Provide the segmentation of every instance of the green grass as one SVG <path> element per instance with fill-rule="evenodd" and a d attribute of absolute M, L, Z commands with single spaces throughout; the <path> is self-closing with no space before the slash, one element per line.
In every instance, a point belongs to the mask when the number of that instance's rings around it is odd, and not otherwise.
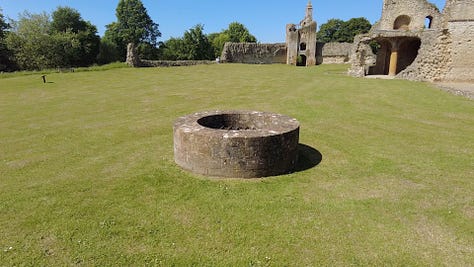
<path fill-rule="evenodd" d="M 121 68 L 106 71 L 50 74 L 47 84 L 43 84 L 39 75 L 15 76 L 0 80 L 0 265 L 53 266 L 142 266 L 147 265 L 170 266 L 315 266 L 320 265 L 473 266 L 474 259 L 474 102 L 439 90 L 428 84 L 397 80 L 375 80 L 351 78 L 344 75 L 346 66 L 334 65 L 300 68 L 283 65 L 228 65 L 222 64 L 193 67 L 135 69 Z M 277 112 L 297 118 L 301 124 L 300 142 L 321 152 L 322 163 L 313 168 L 283 176 L 252 180 L 210 179 L 185 172 L 173 163 L 172 123 L 177 117 L 200 111 L 217 109 L 239 109 Z"/>
<path fill-rule="evenodd" d="M 77 72 L 100 71 L 110 70 L 114 69 L 123 68 L 127 68 L 128 66 L 127 64 L 120 62 L 113 63 L 107 64 L 106 65 L 86 67 L 69 68 L 51 69 L 40 70 L 28 71 L 6 72 L 0 72 L 0 79 L 16 77 L 34 75 L 45 75 L 54 73 Z"/>

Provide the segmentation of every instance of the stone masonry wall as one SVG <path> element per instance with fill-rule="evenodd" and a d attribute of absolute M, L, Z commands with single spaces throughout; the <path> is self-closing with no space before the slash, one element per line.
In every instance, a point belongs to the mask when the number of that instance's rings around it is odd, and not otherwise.
<path fill-rule="evenodd" d="M 445 78 L 447 80 L 474 81 L 474 55 L 473 51 L 474 47 L 474 21 L 468 21 L 464 22 L 462 21 L 456 22 L 449 22 L 448 28 L 452 39 L 451 50 L 451 54 L 452 64 Z"/>
<path fill-rule="evenodd" d="M 433 4 L 425 0 L 384 0 L 382 15 L 380 21 L 377 25 L 379 27 L 375 30 L 394 30 L 394 23 L 398 17 L 402 15 L 409 16 L 411 20 L 409 26 L 409 30 L 414 31 L 419 30 L 423 30 L 425 26 L 425 18 L 429 16 L 433 17 L 432 24 L 432 28 L 438 28 L 442 22 L 441 15 L 437 7 Z"/>
<path fill-rule="evenodd" d="M 398 78 L 420 81 L 435 81 L 444 80 L 447 72 L 451 64 L 451 41 L 446 31 L 438 30 L 433 30 L 429 31 L 424 31 L 421 35 L 421 45 L 417 57 L 413 63 L 397 75 Z"/>
<path fill-rule="evenodd" d="M 286 44 L 269 44 L 247 43 L 226 43 L 223 50 L 221 57 L 221 62 L 234 63 L 259 64 L 286 63 Z"/>
<path fill-rule="evenodd" d="M 352 49 L 353 45 L 352 43 L 341 43 L 333 42 L 331 43 L 318 43 L 318 49 L 320 48 L 322 59 L 322 64 L 341 64 L 349 62 L 350 53 Z"/>
<path fill-rule="evenodd" d="M 285 44 L 267 44 L 245 43 L 226 43 L 221 57 L 222 62 L 233 63 L 258 64 L 286 63 L 286 53 L 287 49 Z M 317 64 L 337 64 L 348 63 L 350 52 L 352 48 L 352 43 L 317 43 L 316 56 L 317 60 Z"/>

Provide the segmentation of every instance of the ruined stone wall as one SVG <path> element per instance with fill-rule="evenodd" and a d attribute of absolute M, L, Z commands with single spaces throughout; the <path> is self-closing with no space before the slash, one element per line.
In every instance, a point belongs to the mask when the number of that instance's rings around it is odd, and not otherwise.
<path fill-rule="evenodd" d="M 464 22 L 461 21 L 457 22 L 450 22 L 448 28 L 452 39 L 451 50 L 451 66 L 445 78 L 446 80 L 469 81 L 474 81 L 474 52 L 473 54 L 474 46 L 474 21 L 468 21 Z"/>
<path fill-rule="evenodd" d="M 470 21 L 474 20 L 474 1 L 470 0 L 447 0 L 446 5 L 443 11 L 443 18 L 444 23 L 443 28 L 448 28 L 449 27 L 448 23 L 454 21 L 459 22 L 463 22 Z"/>
<path fill-rule="evenodd" d="M 398 17 L 402 15 L 410 17 L 410 21 L 408 30 L 415 31 L 425 29 L 425 20 L 427 16 L 432 17 L 432 28 L 439 28 L 442 23 L 442 17 L 437 7 L 433 4 L 425 0 L 384 0 L 381 21 L 377 24 L 378 28 L 375 30 L 394 30 L 394 24 Z"/>
<path fill-rule="evenodd" d="M 232 63 L 261 64 L 286 63 L 287 55 L 287 49 L 286 45 L 282 43 L 274 44 L 239 43 L 226 43 L 221 58 L 222 62 Z M 348 63 L 353 43 L 317 43 L 316 56 L 317 64 L 337 64 Z"/>
<path fill-rule="evenodd" d="M 350 55 L 353 45 L 352 43 L 341 43 L 333 42 L 331 43 L 318 43 L 318 50 L 321 51 L 322 60 L 321 60 L 320 64 L 341 64 L 349 62 Z"/>
<path fill-rule="evenodd" d="M 247 43 L 225 43 L 223 51 L 221 57 L 221 62 L 234 63 L 259 64 L 286 63 L 286 45 L 282 43 L 283 44 L 269 44 Z"/>
<path fill-rule="evenodd" d="M 474 55 L 473 51 L 474 47 L 474 0 L 448 0 L 443 12 L 445 24 L 444 25 L 448 31 L 452 42 L 450 47 L 451 59 L 452 60 L 451 65 L 445 77 L 446 80 L 467 81 L 474 81 Z"/>
<path fill-rule="evenodd" d="M 188 66 L 203 65 L 216 64 L 216 62 L 214 61 L 202 60 L 180 60 L 176 61 L 160 60 L 141 60 L 140 63 L 140 67 L 169 67 Z"/>
<path fill-rule="evenodd" d="M 420 81 L 436 81 L 445 80 L 445 76 L 451 65 L 451 41 L 450 37 L 445 31 L 439 30 L 433 30 L 431 31 L 425 31 L 420 35 L 421 45 L 417 57 L 413 63 L 397 75 L 398 78 Z"/>

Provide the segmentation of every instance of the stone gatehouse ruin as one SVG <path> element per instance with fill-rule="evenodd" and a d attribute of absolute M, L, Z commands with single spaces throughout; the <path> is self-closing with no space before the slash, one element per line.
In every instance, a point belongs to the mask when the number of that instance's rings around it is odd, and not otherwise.
<path fill-rule="evenodd" d="M 474 81 L 474 55 L 472 51 L 474 47 L 474 0 L 447 0 L 443 12 L 439 11 L 437 7 L 425 0 L 384 0 L 381 19 L 374 25 L 368 34 L 360 35 L 356 37 L 351 55 L 351 67 L 348 74 L 359 77 L 369 75 L 387 75 L 404 79 L 424 81 L 465 81 L 470 82 Z M 374 55 L 372 47 L 376 44 L 376 52 Z"/>
<path fill-rule="evenodd" d="M 305 18 L 301 21 L 299 25 L 291 24 L 286 24 L 286 35 L 287 57 L 287 64 L 293 65 L 310 66 L 316 65 L 317 34 L 317 23 L 313 19 L 313 8 L 310 0 L 306 8 Z"/>

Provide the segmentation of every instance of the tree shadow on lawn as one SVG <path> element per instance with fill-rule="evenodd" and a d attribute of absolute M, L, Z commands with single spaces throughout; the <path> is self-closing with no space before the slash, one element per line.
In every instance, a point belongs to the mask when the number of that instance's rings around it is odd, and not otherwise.
<path fill-rule="evenodd" d="M 321 163 L 323 158 L 322 154 L 319 151 L 312 147 L 304 144 L 299 143 L 298 148 L 298 160 L 294 169 L 293 172 L 301 172 L 315 167 Z"/>

